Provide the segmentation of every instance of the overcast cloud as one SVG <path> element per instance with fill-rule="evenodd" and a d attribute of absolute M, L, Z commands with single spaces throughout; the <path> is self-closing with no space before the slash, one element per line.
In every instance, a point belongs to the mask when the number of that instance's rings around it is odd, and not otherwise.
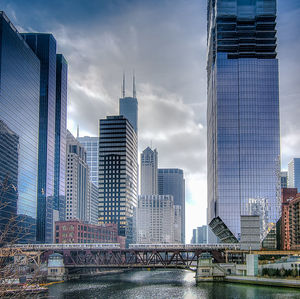
<path fill-rule="evenodd" d="M 96 136 L 98 131 L 98 120 L 108 115 L 118 114 L 118 100 L 120 96 L 122 72 L 126 72 L 127 95 L 132 95 L 132 71 L 135 70 L 139 105 L 139 152 L 151 143 L 159 152 L 159 167 L 178 167 L 184 170 L 186 179 L 187 221 L 187 242 L 191 239 L 192 228 L 206 223 L 206 37 L 206 0 L 143 0 L 71 1 L 1 0 L 1 7 L 20 31 L 52 32 L 56 39 L 59 51 L 65 55 L 69 65 L 68 106 L 68 128 L 75 134 L 77 123 L 80 127 L 80 136 L 89 135 Z M 300 38 L 299 27 L 300 4 L 295 0 L 287 0 L 279 2 L 278 33 L 280 68 L 280 87 L 282 146 L 282 168 L 286 169 L 288 160 L 300 155 L 300 122 L 299 113 L 300 85 L 299 66 Z"/>

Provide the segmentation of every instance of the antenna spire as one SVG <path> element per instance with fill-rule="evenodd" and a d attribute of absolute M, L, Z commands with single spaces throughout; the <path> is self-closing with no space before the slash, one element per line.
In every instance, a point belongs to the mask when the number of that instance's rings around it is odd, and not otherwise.
<path fill-rule="evenodd" d="M 136 93 L 135 78 L 135 73 L 133 70 L 133 98 L 136 98 Z"/>
<path fill-rule="evenodd" d="M 79 124 L 77 124 L 77 138 L 79 138 Z"/>
<path fill-rule="evenodd" d="M 123 72 L 123 76 L 122 91 L 122 97 L 125 98 L 125 72 Z"/>

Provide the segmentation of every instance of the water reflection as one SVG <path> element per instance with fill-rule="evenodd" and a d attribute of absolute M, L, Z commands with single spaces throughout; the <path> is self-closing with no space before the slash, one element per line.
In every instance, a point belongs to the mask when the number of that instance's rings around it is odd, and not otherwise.
<path fill-rule="evenodd" d="M 268 299 L 275 298 L 300 298 L 300 292 L 294 289 L 244 285 L 240 284 L 210 283 L 203 283 L 196 286 L 193 272 L 180 270 L 163 270 L 145 271 L 132 271 L 124 273 L 91 278 L 91 279 L 75 281 L 51 286 L 49 290 L 49 297 L 57 299 L 80 298 L 110 298 L 114 299 L 125 298 L 134 298 L 143 299 L 158 298 L 162 299 L 177 298 L 191 299 L 198 298 L 208 299 L 229 298 L 247 298 L 245 299 L 260 298 Z"/>

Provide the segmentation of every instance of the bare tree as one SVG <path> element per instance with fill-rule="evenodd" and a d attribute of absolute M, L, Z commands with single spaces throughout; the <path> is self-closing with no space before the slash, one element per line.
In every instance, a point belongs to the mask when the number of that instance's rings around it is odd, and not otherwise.
<path fill-rule="evenodd" d="M 18 297 L 16 298 L 25 297 L 31 298 L 34 296 L 38 296 L 38 292 L 35 292 L 36 288 L 35 286 L 40 277 L 40 252 L 27 251 L 26 248 L 21 248 L 16 245 L 27 238 L 32 232 L 32 224 L 26 223 L 26 217 L 23 217 L 17 214 L 16 206 L 17 202 L 12 202 L 17 200 L 17 189 L 6 177 L 0 186 L 0 297 L 5 297 L 9 298 Z M 19 283 L 21 279 L 30 276 L 30 279 L 23 285 Z"/>

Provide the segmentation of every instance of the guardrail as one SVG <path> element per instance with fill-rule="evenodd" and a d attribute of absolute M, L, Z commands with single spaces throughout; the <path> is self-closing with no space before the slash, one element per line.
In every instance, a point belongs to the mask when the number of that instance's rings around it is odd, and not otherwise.
<path fill-rule="evenodd" d="M 220 249 L 235 250 L 239 250 L 240 248 L 240 244 L 224 243 L 218 243 L 216 244 L 131 244 L 129 245 L 129 249 L 176 249 L 189 250 L 202 249 L 200 250 L 207 249 L 209 250 L 214 249 Z"/>
<path fill-rule="evenodd" d="M 240 244 L 234 244 L 230 243 L 228 244 L 222 243 L 217 244 L 130 244 L 128 249 L 141 250 L 163 249 L 170 250 L 198 250 L 196 249 L 203 250 L 240 250 Z M 59 250 L 70 249 L 120 249 L 120 243 L 71 243 L 69 244 L 18 244 L 5 247 L 8 248 L 17 248 L 25 250 L 48 250 L 55 249 Z"/>
<path fill-rule="evenodd" d="M 71 243 L 69 244 L 18 244 L 10 246 L 8 247 L 13 248 L 19 248 L 25 250 L 45 250 L 56 249 L 60 250 L 67 249 L 119 249 L 121 244 L 117 243 Z"/>

